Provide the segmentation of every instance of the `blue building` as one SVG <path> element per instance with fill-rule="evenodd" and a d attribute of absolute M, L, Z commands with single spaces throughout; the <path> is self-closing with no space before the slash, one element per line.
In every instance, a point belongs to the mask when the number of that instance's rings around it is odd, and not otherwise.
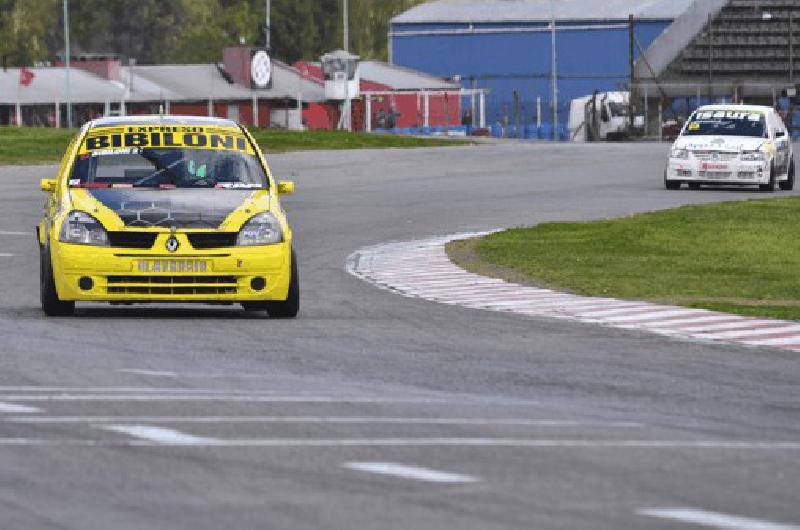
<path fill-rule="evenodd" d="M 439 76 L 460 79 L 463 87 L 488 89 L 485 110 L 486 125 L 497 127 L 515 124 L 515 91 L 518 95 L 521 124 L 535 125 L 539 108 L 544 129 L 552 127 L 552 73 L 551 20 L 555 18 L 558 89 L 558 114 L 559 130 L 565 130 L 570 100 L 599 91 L 626 89 L 630 80 L 629 49 L 629 16 L 633 15 L 633 31 L 636 38 L 635 57 L 639 57 L 639 46 L 643 51 L 677 18 L 691 7 L 695 0 L 438 0 L 418 5 L 392 19 L 390 32 L 391 62 Z M 463 108 L 472 109 L 466 101 Z"/>

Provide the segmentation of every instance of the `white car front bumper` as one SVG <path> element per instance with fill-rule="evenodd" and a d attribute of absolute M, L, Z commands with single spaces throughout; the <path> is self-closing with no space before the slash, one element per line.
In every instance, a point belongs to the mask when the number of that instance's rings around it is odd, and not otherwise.
<path fill-rule="evenodd" d="M 688 159 L 669 158 L 666 173 L 667 180 L 686 182 L 693 182 L 748 185 L 746 184 L 765 184 L 769 182 L 770 176 L 770 161 L 742 161 L 738 159 L 730 160 L 699 160 L 690 155 Z"/>

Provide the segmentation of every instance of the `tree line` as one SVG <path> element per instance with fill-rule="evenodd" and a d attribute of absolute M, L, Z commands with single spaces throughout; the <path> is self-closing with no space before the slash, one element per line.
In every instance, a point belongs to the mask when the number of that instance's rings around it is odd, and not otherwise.
<path fill-rule="evenodd" d="M 220 60 L 222 48 L 241 43 L 258 46 L 264 42 L 266 0 L 105 0 L 101 2 L 86 0 L 70 0 L 69 5 L 70 39 L 71 53 L 115 53 L 143 64 L 216 62 Z M 302 59 L 315 60 L 323 53 L 343 46 L 342 0 L 272 0 L 271 25 L 271 46 L 274 57 L 289 63 Z M 63 18 L 63 0 L 0 0 L 0 53 L 6 66 L 23 66 L 64 56 Z M 349 0 L 350 30 L 350 50 L 364 58 L 387 59 L 389 19 L 423 0 Z"/>

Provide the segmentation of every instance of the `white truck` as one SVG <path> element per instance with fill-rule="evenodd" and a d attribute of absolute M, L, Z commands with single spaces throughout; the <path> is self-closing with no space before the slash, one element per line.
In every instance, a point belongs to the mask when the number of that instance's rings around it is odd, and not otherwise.
<path fill-rule="evenodd" d="M 625 91 L 615 92 L 596 92 L 592 95 L 576 98 L 571 101 L 568 125 L 571 140 L 576 142 L 621 140 L 629 137 L 629 96 L 629 92 Z M 633 129 L 643 129 L 644 121 L 643 116 L 634 116 Z"/>

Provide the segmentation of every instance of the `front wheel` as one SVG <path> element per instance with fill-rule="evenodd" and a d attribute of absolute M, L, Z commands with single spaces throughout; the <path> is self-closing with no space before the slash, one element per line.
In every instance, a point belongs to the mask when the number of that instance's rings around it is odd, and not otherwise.
<path fill-rule="evenodd" d="M 768 193 L 774 192 L 775 189 L 776 179 L 774 167 L 772 167 L 770 171 L 770 176 L 768 184 L 763 184 L 759 185 L 760 191 L 765 192 L 770 192 Z"/>
<path fill-rule="evenodd" d="M 42 309 L 46 316 L 55 317 L 73 316 L 75 308 L 75 302 L 67 301 L 63 301 L 59 299 L 53 276 L 52 265 L 50 254 L 48 250 L 42 249 L 40 253 L 40 297 Z"/>
<path fill-rule="evenodd" d="M 666 171 L 665 169 L 664 178 L 664 184 L 666 189 L 669 190 L 676 190 L 680 189 L 681 185 L 681 181 L 672 180 L 668 180 Z"/>
<path fill-rule="evenodd" d="M 287 299 L 283 301 L 249 302 L 243 302 L 242 305 L 245 311 L 251 312 L 256 311 L 266 311 L 271 318 L 279 318 L 284 319 L 295 318 L 299 311 L 299 280 L 297 260 L 294 250 L 291 250 L 291 275 Z"/>
<path fill-rule="evenodd" d="M 788 173 L 787 180 L 779 182 L 780 189 L 784 191 L 789 191 L 793 190 L 795 177 L 795 170 L 793 158 L 790 162 Z"/>

